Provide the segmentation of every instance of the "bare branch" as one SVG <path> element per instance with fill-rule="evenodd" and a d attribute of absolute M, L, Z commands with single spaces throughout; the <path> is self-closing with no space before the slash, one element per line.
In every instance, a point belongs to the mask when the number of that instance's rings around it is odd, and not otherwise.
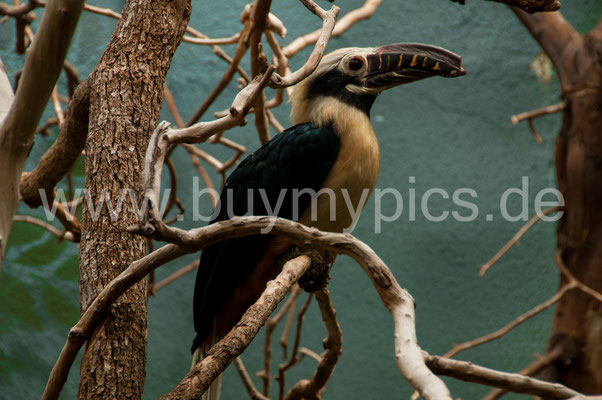
<path fill-rule="evenodd" d="M 602 294 L 601 294 L 588 286 L 584 284 L 576 278 L 566 266 L 562 258 L 562 252 L 559 248 L 555 252 L 554 256 L 556 264 L 560 271 L 567 279 L 568 283 L 567 285 L 572 285 L 576 288 L 600 302 L 602 302 Z"/>
<path fill-rule="evenodd" d="M 252 400 L 269 400 L 268 397 L 260 393 L 254 385 L 251 378 L 248 373 L 245 367 L 241 357 L 240 356 L 234 359 L 234 363 L 244 385 L 249 395 Z"/>
<path fill-rule="evenodd" d="M 271 0 L 255 0 L 252 7 L 250 21 L 251 27 L 249 35 L 249 44 L 251 55 L 251 73 L 254 78 L 262 73 L 262 64 L 267 64 L 261 43 L 261 39 L 267 25 L 267 18 L 271 5 Z M 265 96 L 262 90 L 256 98 L 253 106 L 255 110 L 255 117 L 254 122 L 261 144 L 267 143 L 270 139 L 267 118 L 265 111 Z"/>
<path fill-rule="evenodd" d="M 88 130 L 90 90 L 90 79 L 86 79 L 76 90 L 67 110 L 64 123 L 56 140 L 44 154 L 36 167 L 30 172 L 24 173 L 20 184 L 20 191 L 22 199 L 27 205 L 33 208 L 42 206 L 41 189 L 45 194 L 47 199 L 52 200 L 54 196 L 54 187 L 72 167 L 84 148 Z"/>
<path fill-rule="evenodd" d="M 527 119 L 529 127 L 537 143 L 542 143 L 542 139 L 535 128 L 533 123 L 533 119 L 538 117 L 544 115 L 555 113 L 560 111 L 566 108 L 566 102 L 563 102 L 553 105 L 511 116 L 510 118 L 512 123 L 516 125 L 521 121 Z"/>
<path fill-rule="evenodd" d="M 15 17 L 20 17 L 28 13 L 41 5 L 35 0 L 31 0 L 26 3 L 24 3 L 17 5 L 12 5 L 4 3 L 0 3 L 0 15 L 4 16 Z"/>
<path fill-rule="evenodd" d="M 536 118 L 541 116 L 555 113 L 560 111 L 566 108 L 566 102 L 564 101 L 559 103 L 534 110 L 529 111 L 514 115 L 510 117 L 511 122 L 516 125 L 523 120 Z"/>
<path fill-rule="evenodd" d="M 70 368 L 80 348 L 103 320 L 112 303 L 130 287 L 142 279 L 151 271 L 168 262 L 185 254 L 196 252 L 210 245 L 229 238 L 260 234 L 267 226 L 272 228 L 271 234 L 282 235 L 297 244 L 348 255 L 354 259 L 369 276 L 384 304 L 394 316 L 395 329 L 396 362 L 403 376 L 428 399 L 452 399 L 444 384 L 426 368 L 416 340 L 414 324 L 414 302 L 408 292 L 401 288 L 388 268 L 369 246 L 348 234 L 323 232 L 289 220 L 266 217 L 235 217 L 228 221 L 224 221 L 188 231 L 167 228 L 178 233 L 183 246 L 168 244 L 134 262 L 123 272 L 104 288 L 87 309 L 81 319 L 70 331 L 68 339 L 53 369 L 47 385 L 43 399 L 56 399 L 67 377 Z M 133 227 L 130 231 L 141 233 L 138 227 Z"/>
<path fill-rule="evenodd" d="M 561 357 L 563 351 L 561 346 L 557 346 L 549 352 L 542 356 L 540 356 L 534 361 L 517 373 L 522 375 L 529 376 L 533 376 L 540 372 L 542 369 L 555 362 Z M 502 389 L 496 388 L 491 391 L 485 396 L 480 400 L 497 400 L 507 392 Z"/>
<path fill-rule="evenodd" d="M 323 354 L 316 370 L 314 374 L 310 380 L 302 380 L 293 386 L 286 397 L 287 400 L 300 399 L 304 398 L 309 399 L 320 398 L 319 395 L 324 389 L 328 380 L 332 373 L 342 351 L 342 331 L 336 319 L 336 312 L 331 302 L 328 289 L 325 288 L 315 293 L 322 317 L 328 331 L 328 335 L 324 342 L 325 353 Z"/>
<path fill-rule="evenodd" d="M 322 357 L 314 351 L 306 347 L 300 347 L 299 349 L 299 353 L 303 356 L 307 356 L 313 359 L 318 363 L 322 361 Z"/>
<path fill-rule="evenodd" d="M 216 86 L 207 97 L 195 112 L 186 125 L 190 126 L 197 122 L 202 116 L 219 95 L 227 86 L 236 72 L 238 65 L 248 48 L 248 44 L 241 38 L 238 43 L 233 57 L 229 67 Z M 243 30 L 243 37 L 245 33 Z"/>
<path fill-rule="evenodd" d="M 526 234 L 528 230 L 534 226 L 542 217 L 554 212 L 558 212 L 562 210 L 562 207 L 553 207 L 543 211 L 541 214 L 539 213 L 534 214 L 532 218 L 518 230 L 516 234 L 488 261 L 480 267 L 479 272 L 479 277 L 483 277 L 488 270 L 503 256 L 507 253 L 508 250 L 518 243 L 521 238 Z"/>
<path fill-rule="evenodd" d="M 155 292 L 166 286 L 170 284 L 181 277 L 193 271 L 199 267 L 200 260 L 197 259 L 165 278 L 155 285 Z"/>
<path fill-rule="evenodd" d="M 371 17 L 382 2 L 382 0 L 368 0 L 359 8 L 351 11 L 342 17 L 336 24 L 332 33 L 332 37 L 338 37 L 360 20 L 366 19 Z M 317 42 L 321 34 L 321 30 L 317 30 L 306 35 L 300 37 L 296 39 L 283 49 L 284 54 L 289 58 L 296 54 L 306 47 Z"/>
<path fill-rule="evenodd" d="M 181 116 L 175 103 L 175 101 L 171 92 L 165 83 L 164 88 L 164 100 L 178 128 L 182 128 L 186 126 Z"/>
<path fill-rule="evenodd" d="M 246 311 L 241 320 L 225 337 L 212 347 L 208 353 L 171 392 L 160 398 L 164 400 L 171 399 L 186 399 L 199 398 L 206 391 L 210 384 L 235 358 L 239 356 L 250 343 L 269 316 L 275 309 L 280 301 L 284 298 L 292 286 L 302 275 L 311 264 L 311 259 L 307 256 L 303 255 L 285 263 L 281 273 L 272 281 L 268 282 L 265 290 L 257 301 Z"/>
<path fill-rule="evenodd" d="M 522 323 L 549 308 L 556 303 L 570 290 L 574 289 L 576 286 L 573 284 L 566 284 L 556 292 L 553 296 L 519 316 L 503 327 L 494 332 L 478 338 L 456 345 L 442 357 L 452 357 L 456 355 L 460 352 L 477 346 L 499 338 L 507 333 Z"/>
<path fill-rule="evenodd" d="M 35 39 L 26 58 L 20 83 L 10 109 L 0 128 L 0 180 L 4 186 L 0 200 L 0 265 L 4 251 L 18 202 L 19 183 L 28 151 L 32 144 L 35 130 L 60 73 L 76 25 L 84 3 L 82 0 L 56 0 L 50 2 L 46 8 Z"/>
<path fill-rule="evenodd" d="M 279 384 L 279 394 L 278 398 L 281 400 L 284 398 L 285 384 L 285 377 L 288 369 L 300 362 L 300 360 L 297 355 L 298 349 L 300 345 L 300 341 L 303 323 L 306 312 L 313 297 L 312 293 L 308 294 L 305 302 L 298 312 L 296 330 L 290 359 L 285 363 L 279 365 L 278 370 L 278 375 L 276 379 Z"/>
<path fill-rule="evenodd" d="M 302 0 L 303 4 L 311 11 L 323 19 L 323 25 L 318 37 L 316 40 L 316 44 L 311 54 L 304 65 L 296 71 L 284 77 L 274 73 L 270 86 L 274 88 L 281 88 L 294 85 L 310 75 L 317 67 L 323 55 L 334 28 L 336 19 L 340 11 L 339 7 L 334 6 L 327 12 L 320 7 L 311 0 Z"/>
<path fill-rule="evenodd" d="M 85 4 L 84 9 L 84 10 L 101 15 L 102 15 L 117 19 L 121 19 L 121 14 L 114 11 L 108 8 L 103 8 L 87 4 Z"/>
<path fill-rule="evenodd" d="M 26 222 L 40 227 L 48 231 L 60 241 L 64 239 L 75 243 L 75 237 L 71 232 L 67 231 L 62 231 L 56 228 L 50 224 L 37 218 L 31 216 L 23 215 L 15 215 L 12 219 L 16 222 Z"/>
<path fill-rule="evenodd" d="M 184 36 L 183 41 L 193 44 L 206 45 L 214 45 L 233 44 L 238 42 L 242 33 L 239 32 L 230 37 L 226 38 L 200 38 L 194 37 Z"/>
<path fill-rule="evenodd" d="M 290 309 L 294 309 L 297 298 L 301 292 L 301 288 L 297 285 L 294 285 L 290 292 L 289 297 L 285 303 L 274 316 L 269 319 L 266 323 L 264 347 L 264 369 L 257 374 L 262 378 L 264 387 L 263 392 L 264 396 L 269 396 L 271 377 L 271 371 L 272 351 L 271 340 L 275 329 L 280 322 Z"/>
<path fill-rule="evenodd" d="M 566 399 L 567 397 L 580 396 L 579 393 L 561 384 L 545 382 L 518 374 L 501 372 L 476 365 L 470 362 L 454 360 L 448 358 L 436 356 L 423 352 L 427 364 L 435 373 L 455 378 L 464 381 L 476 383 L 501 388 L 507 391 L 540 396 L 547 398 L 562 399 Z"/>

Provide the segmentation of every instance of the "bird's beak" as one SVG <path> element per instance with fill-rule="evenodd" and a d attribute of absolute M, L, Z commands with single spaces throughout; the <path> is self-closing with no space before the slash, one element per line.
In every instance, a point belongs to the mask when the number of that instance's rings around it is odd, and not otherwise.
<path fill-rule="evenodd" d="M 398 43 L 378 47 L 373 52 L 366 55 L 367 65 L 366 77 L 364 85 L 368 88 L 385 89 L 399 85 L 434 76 L 453 77 L 465 75 L 466 71 L 462 68 L 460 56 L 441 48 L 424 44 L 406 43 Z"/>

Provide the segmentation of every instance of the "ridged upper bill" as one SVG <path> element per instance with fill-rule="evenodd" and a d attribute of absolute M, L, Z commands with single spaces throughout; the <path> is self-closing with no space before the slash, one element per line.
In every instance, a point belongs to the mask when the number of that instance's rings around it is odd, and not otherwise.
<path fill-rule="evenodd" d="M 368 69 L 366 87 L 375 88 L 385 88 L 411 82 L 433 76 L 454 77 L 465 75 L 466 71 L 462 68 L 460 56 L 442 48 L 425 44 L 411 43 L 399 43 L 386 45 L 376 48 L 374 52 L 367 55 Z"/>

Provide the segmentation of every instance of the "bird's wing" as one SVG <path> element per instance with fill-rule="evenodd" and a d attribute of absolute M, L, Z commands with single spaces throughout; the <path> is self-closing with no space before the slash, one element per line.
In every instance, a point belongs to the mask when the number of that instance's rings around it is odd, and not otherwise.
<path fill-rule="evenodd" d="M 243 160 L 228 178 L 221 194 L 217 212 L 211 223 L 228 219 L 232 216 L 255 215 L 276 215 L 280 217 L 295 220 L 301 216 L 311 201 L 310 195 L 302 195 L 294 202 L 294 190 L 311 189 L 316 192 L 320 189 L 337 157 L 339 149 L 339 138 L 332 127 L 316 127 L 306 122 L 287 129 Z M 197 335 L 193 343 L 193 352 L 210 335 L 214 336 L 214 319 L 226 301 L 242 283 L 250 278 L 257 265 L 263 258 L 273 237 L 269 235 L 256 235 L 243 238 L 229 239 L 204 249 L 201 255 L 195 286 L 193 311 L 195 328 Z"/>

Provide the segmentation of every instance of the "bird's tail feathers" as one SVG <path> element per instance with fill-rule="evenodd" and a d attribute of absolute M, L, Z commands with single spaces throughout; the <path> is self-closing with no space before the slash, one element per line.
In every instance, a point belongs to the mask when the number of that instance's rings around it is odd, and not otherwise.
<path fill-rule="evenodd" d="M 206 392 L 202 395 L 201 400 L 219 400 L 220 398 L 222 383 L 222 374 L 219 374 L 210 385 Z M 210 346 L 205 350 L 205 345 L 201 344 L 193 353 L 193 357 L 191 369 L 199 362 L 205 357 L 205 353 L 209 350 Z M 215 344 L 218 340 L 211 340 L 211 345 Z M 215 337 L 215 335 L 212 336 Z"/>

